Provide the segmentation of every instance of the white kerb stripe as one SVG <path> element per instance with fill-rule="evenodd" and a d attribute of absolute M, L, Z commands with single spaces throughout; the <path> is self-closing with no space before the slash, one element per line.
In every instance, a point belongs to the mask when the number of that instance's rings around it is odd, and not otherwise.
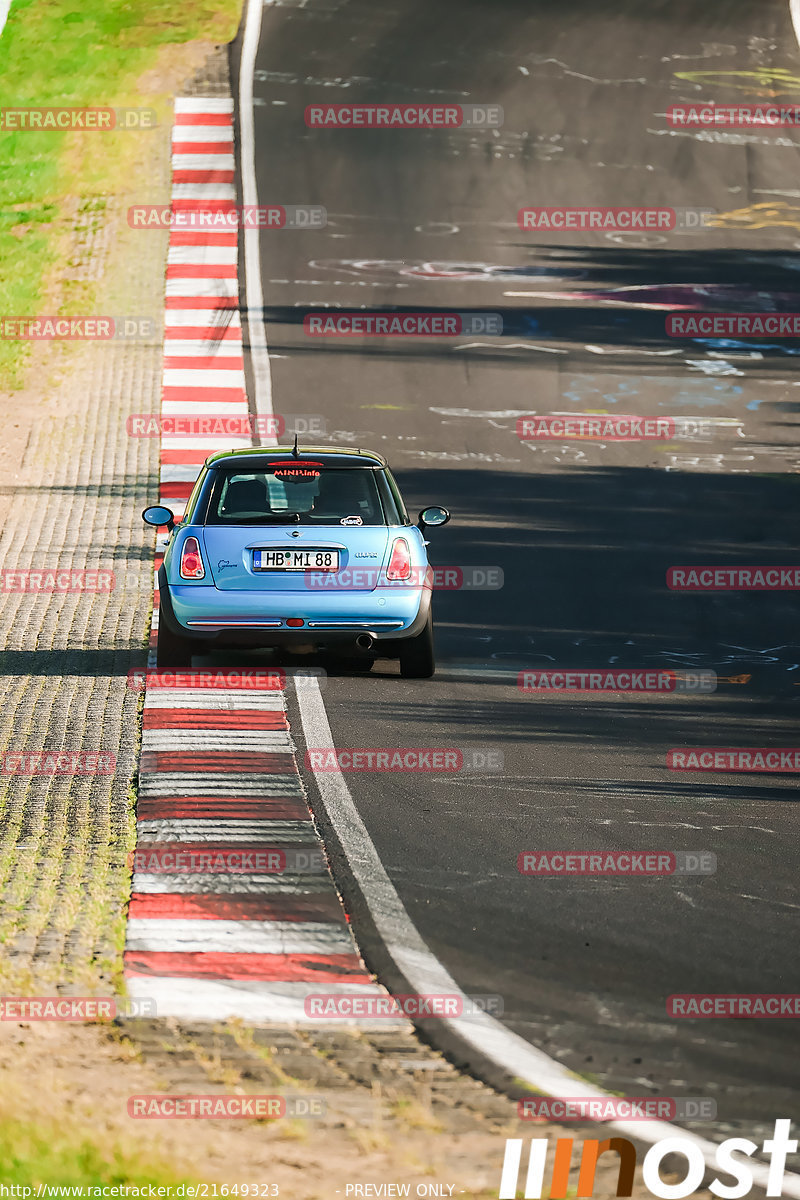
<path fill-rule="evenodd" d="M 310 815 L 307 820 L 271 819 L 235 819 L 227 821 L 221 818 L 197 819 L 182 818 L 141 820 L 137 822 L 137 836 L 139 844 L 178 841 L 188 842 L 210 840 L 267 843 L 272 840 L 306 841 L 310 837 L 317 838 Z"/>
<path fill-rule="evenodd" d="M 225 435 L 214 436 L 206 435 L 202 437 L 162 437 L 162 450 L 197 450 L 197 455 L 195 460 L 199 468 L 209 455 L 221 450 L 247 448 L 252 445 L 252 439 L 248 437 L 240 437 Z"/>
<path fill-rule="evenodd" d="M 234 170 L 234 156 L 229 152 L 216 153 L 201 152 L 197 153 L 180 152 L 172 154 L 172 164 L 174 170 Z"/>
<path fill-rule="evenodd" d="M 238 436 L 244 436 L 250 427 L 246 419 L 250 413 L 245 401 L 221 401 L 214 399 L 204 399 L 202 392 L 195 401 L 186 401 L 164 402 L 177 406 L 162 415 L 175 418 L 186 417 L 204 421 L 205 423 L 192 428 L 191 438 L 201 438 L 205 435 L 211 435 L 211 440 L 225 439 L 229 433 L 233 435 L 235 427 Z M 178 439 L 178 445 L 170 448 L 179 448 L 184 444 L 188 447 L 192 444 L 187 436 L 188 430 L 183 433 L 178 431 L 170 433 L 166 427 L 162 438 Z M 227 419 L 238 423 L 234 426 L 230 424 L 214 425 L 213 422 Z M 167 448 L 167 441 L 162 439 L 162 449 Z M 177 405 L 185 406 L 178 409 Z"/>
<path fill-rule="evenodd" d="M 206 1020 L 224 1020 L 236 1018 L 257 1023 L 268 1022 L 319 1025 L 321 1019 L 307 1016 L 305 1010 L 306 997 L 323 990 L 326 995 L 349 995 L 385 997 L 388 993 L 378 985 L 359 983 L 289 983 L 266 981 L 238 981 L 128 975 L 125 983 L 132 999 L 153 1000 L 158 1016 Z M 360 1030 L 377 1031 L 400 1028 L 410 1030 L 410 1023 L 402 1018 L 390 1017 L 371 1020 L 347 1018 L 335 1023 L 337 1027 L 352 1028 L 356 1024 Z M 334 1023 L 328 1020 L 325 1027 L 330 1028 Z"/>
<path fill-rule="evenodd" d="M 233 138 L 233 130 L 230 124 L 224 125 L 178 125 L 173 127 L 172 136 L 172 143 L 183 143 L 194 142 L 201 143 L 208 142 L 231 143 Z"/>
<path fill-rule="evenodd" d="M 163 401 L 163 416 L 191 416 L 212 421 L 217 418 L 229 417 L 241 421 L 243 417 L 249 415 L 249 409 L 245 400 L 234 400 L 224 401 L 213 398 L 206 398 L 207 394 L 201 391 L 196 398 L 190 401 Z M 213 430 L 215 437 L 219 432 L 219 428 Z M 179 437 L 177 433 L 170 436 Z M 243 424 L 242 429 L 249 427 Z"/>
<path fill-rule="evenodd" d="M 216 245 L 205 243 L 193 245 L 171 245 L 168 252 L 168 264 L 175 265 L 235 265 L 237 261 L 237 247 L 233 245 Z"/>
<path fill-rule="evenodd" d="M 255 775 L 247 779 L 231 774 L 231 778 L 211 774 L 186 777 L 166 772 L 144 773 L 140 778 L 140 796 L 168 800 L 177 800 L 181 797 L 202 795 L 216 798 L 226 796 L 234 800 L 256 802 L 261 798 L 305 798 L 296 776 L 281 776 Z"/>
<path fill-rule="evenodd" d="M 186 306 L 179 308 L 172 308 L 165 310 L 164 319 L 165 327 L 189 326 L 194 327 L 207 327 L 221 332 L 230 328 L 241 329 L 241 321 L 239 311 L 233 308 L 205 309 L 191 307 L 191 303 L 188 299 Z M 167 339 L 167 347 L 172 339 Z"/>
<path fill-rule="evenodd" d="M 233 183 L 207 182 L 196 182 L 194 183 L 174 183 L 172 187 L 172 196 L 173 200 L 227 201 L 234 202 L 236 198 L 235 189 Z"/>
<path fill-rule="evenodd" d="M 187 953 L 220 952 L 274 954 L 313 953 L 324 954 L 356 952 L 347 924 L 312 922 L 247 921 L 204 919 L 129 918 L 127 926 L 126 949 L 155 952 L 183 952 Z"/>
<path fill-rule="evenodd" d="M 244 750 L 291 753 L 295 748 L 287 731 L 232 729 L 211 729 L 205 728 L 193 730 L 183 728 L 174 730 L 145 730 L 143 734 L 142 751 L 176 751 L 193 749 L 226 751 L 239 749 Z"/>
<path fill-rule="evenodd" d="M 216 359 L 223 370 L 244 363 L 243 346 L 237 332 L 231 337 L 220 337 L 220 331 L 208 326 L 200 336 L 192 339 L 175 338 L 167 339 L 164 345 L 164 358 L 182 360 L 175 365 L 180 366 L 192 366 L 182 361 L 191 358 Z M 176 402 L 172 400 L 167 400 L 168 405 Z M 186 404 L 186 400 L 177 403 Z M 174 411 L 186 411 L 182 409 Z"/>
<path fill-rule="evenodd" d="M 198 474 L 198 466 L 202 460 L 198 459 L 198 463 L 192 464 L 171 464 L 165 465 L 160 468 L 160 480 L 162 484 L 181 482 L 194 482 Z"/>
<path fill-rule="evenodd" d="M 207 399 L 202 402 L 200 409 L 195 401 L 167 400 L 162 402 L 162 416 L 174 416 L 195 415 L 210 418 L 217 416 L 232 416 L 232 408 L 237 408 L 237 402 L 229 402 Z"/>
<path fill-rule="evenodd" d="M 254 894 L 273 895 L 329 895 L 334 890 L 327 865 L 322 862 L 302 872 L 261 875 L 249 874 L 224 875 L 213 873 L 174 874 L 139 872 L 133 872 L 132 889 L 133 893 L 156 894 L 250 895 Z"/>
<path fill-rule="evenodd" d="M 215 115 L 233 112 L 233 99 L 228 97 L 222 98 L 200 97 L 177 97 L 174 103 L 174 110 L 177 115 L 210 113 Z"/>
<path fill-rule="evenodd" d="M 213 297 L 238 298 L 238 281 L 234 278 L 194 278 L 190 279 L 167 279 L 165 292 L 168 297 L 181 297 L 187 300 L 186 308 L 191 308 L 191 298 Z M 212 314 L 212 310 L 205 310 L 207 322 Z M 197 321 L 198 325 L 203 325 L 204 321 Z"/>
<path fill-rule="evenodd" d="M 163 381 L 165 386 L 179 386 L 244 388 L 244 371 L 239 369 L 225 370 L 177 368 L 166 368 L 163 373 Z"/>
<path fill-rule="evenodd" d="M 165 687 L 154 684 L 146 690 L 145 709 L 178 708 L 234 711 L 238 710 L 285 711 L 285 698 L 281 690 L 273 690 L 246 688 L 187 688 Z"/>

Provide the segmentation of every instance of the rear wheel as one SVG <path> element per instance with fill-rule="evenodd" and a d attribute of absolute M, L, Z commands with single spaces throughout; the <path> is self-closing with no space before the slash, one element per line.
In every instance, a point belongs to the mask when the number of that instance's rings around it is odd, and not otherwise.
<path fill-rule="evenodd" d="M 192 639 L 173 634 L 164 621 L 162 613 L 158 629 L 156 658 L 158 668 L 191 668 L 192 662 L 192 655 L 195 650 L 195 643 Z"/>
<path fill-rule="evenodd" d="M 422 631 L 416 636 L 401 642 L 399 651 L 400 673 L 403 678 L 429 678 L 433 676 L 435 671 L 435 661 L 432 616 L 429 614 L 426 624 Z"/>

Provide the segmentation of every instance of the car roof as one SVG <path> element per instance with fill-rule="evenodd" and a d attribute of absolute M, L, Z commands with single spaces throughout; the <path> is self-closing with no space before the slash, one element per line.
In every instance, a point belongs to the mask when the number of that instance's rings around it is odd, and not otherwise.
<path fill-rule="evenodd" d="M 381 469 L 387 466 L 386 460 L 379 454 L 355 448 L 305 447 L 298 447 L 296 458 L 292 447 L 251 447 L 218 452 L 205 460 L 208 468 L 225 468 L 244 467 L 254 470 L 266 469 L 278 461 L 302 464 L 311 460 L 329 469 L 344 468 Z"/>

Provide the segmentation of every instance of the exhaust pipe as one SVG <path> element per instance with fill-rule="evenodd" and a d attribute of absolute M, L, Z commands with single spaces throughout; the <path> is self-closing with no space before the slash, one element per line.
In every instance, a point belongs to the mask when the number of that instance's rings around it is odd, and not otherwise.
<path fill-rule="evenodd" d="M 356 645 L 362 652 L 369 652 L 372 648 L 374 644 L 374 639 L 370 634 L 362 633 L 356 637 Z"/>

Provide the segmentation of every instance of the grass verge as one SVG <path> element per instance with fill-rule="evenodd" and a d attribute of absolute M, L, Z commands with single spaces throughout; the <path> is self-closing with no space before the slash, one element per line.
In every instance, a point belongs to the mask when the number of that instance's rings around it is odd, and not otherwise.
<path fill-rule="evenodd" d="M 117 1144 L 100 1144 L 89 1137 L 85 1130 L 65 1123 L 63 1119 L 56 1125 L 35 1124 L 5 1119 L 0 1130 L 0 1157 L 4 1184 L 57 1186 L 67 1184 L 73 1187 L 128 1184 L 149 1190 L 149 1186 L 170 1186 L 193 1181 L 176 1173 L 167 1163 L 159 1163 L 148 1157 L 144 1162 Z"/>
<path fill-rule="evenodd" d="M 225 43 L 235 35 L 242 0 L 194 0 L 190 6 L 171 0 L 62 0 L 14 0 L 2 38 L 3 73 L 0 82 L 0 108 L 124 106 L 154 108 L 159 126 L 170 121 L 170 94 L 141 93 L 140 76 L 155 65 L 162 48 L 195 41 Z M 156 136 L 152 130 L 71 131 L 7 130 L 0 122 L 0 257 L 5 267 L 0 285 L 0 317 L 91 313 L 92 293 L 85 283 L 70 286 L 70 262 L 64 262 L 67 229 L 91 207 L 100 216 L 106 199 L 129 181 L 139 139 Z M 30 351 L 24 342 L 0 338 L 0 387 L 20 388 Z"/>

